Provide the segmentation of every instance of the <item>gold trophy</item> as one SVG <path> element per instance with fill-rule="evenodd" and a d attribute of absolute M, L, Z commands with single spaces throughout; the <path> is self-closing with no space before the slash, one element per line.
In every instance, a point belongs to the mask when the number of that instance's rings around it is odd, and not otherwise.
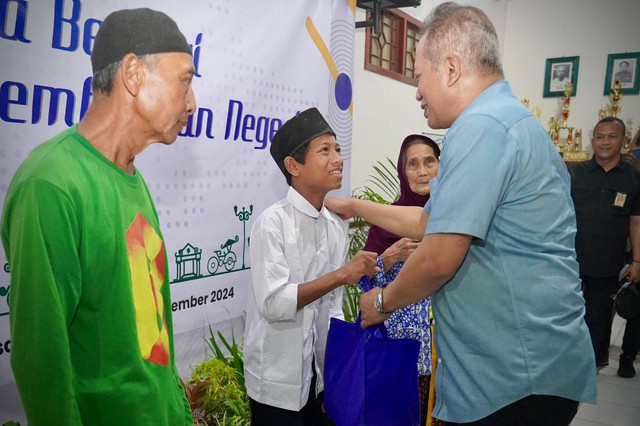
<path fill-rule="evenodd" d="M 542 108 L 538 106 L 535 106 L 531 111 L 538 120 L 539 120 L 542 112 Z M 530 107 L 530 100 L 527 98 L 522 98 L 521 101 L 522 105 L 526 107 L 525 108 L 529 109 Z"/>
<path fill-rule="evenodd" d="M 537 119 L 539 120 L 542 113 L 542 108 L 538 106 L 537 106 L 533 108 L 532 112 Z"/>
<path fill-rule="evenodd" d="M 611 101 L 610 116 L 616 117 L 620 109 L 619 105 L 618 105 L 622 97 L 622 93 L 621 82 L 617 78 L 614 82 L 613 87 L 609 96 Z"/>
<path fill-rule="evenodd" d="M 626 128 L 627 130 L 625 136 L 625 141 L 624 145 L 623 152 L 627 152 L 630 148 L 635 149 L 640 148 L 640 147 L 631 147 L 630 145 L 632 141 L 633 117 L 632 119 L 631 117 L 627 119 Z"/>
<path fill-rule="evenodd" d="M 582 150 L 582 130 L 567 126 L 570 113 L 571 97 L 573 93 L 573 84 L 570 82 L 565 85 L 563 106 L 558 119 L 551 117 L 548 122 L 549 134 L 557 149 L 560 151 L 564 161 L 584 161 L 588 159 L 588 152 Z M 561 130 L 566 130 L 566 137 L 560 137 Z"/>
<path fill-rule="evenodd" d="M 547 124 L 549 129 L 549 135 L 557 150 L 561 151 L 558 145 L 558 139 L 557 128 L 558 130 L 557 120 L 553 116 L 549 118 L 549 120 Z"/>
<path fill-rule="evenodd" d="M 603 119 L 608 116 L 608 112 L 606 107 L 602 107 L 599 111 L 598 114 L 598 121 L 599 121 Z"/>
<path fill-rule="evenodd" d="M 563 105 L 562 113 L 561 114 L 563 119 L 562 123 L 562 129 L 567 128 L 567 121 L 569 116 L 570 110 L 569 112 L 570 104 L 570 98 L 573 92 L 573 84 L 569 81 L 565 86 L 564 95 L 565 93 L 565 99 Z"/>

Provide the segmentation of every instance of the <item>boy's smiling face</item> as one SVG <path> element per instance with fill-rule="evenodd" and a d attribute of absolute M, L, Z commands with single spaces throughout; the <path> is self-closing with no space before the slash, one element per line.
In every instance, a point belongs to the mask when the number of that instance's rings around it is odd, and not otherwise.
<path fill-rule="evenodd" d="M 326 193 L 332 190 L 341 188 L 342 182 L 343 160 L 340 153 L 341 148 L 335 137 L 331 134 L 325 134 L 314 139 L 310 142 L 306 155 L 304 164 L 296 163 L 297 169 L 294 186 L 300 193 L 300 189 L 314 193 Z"/>

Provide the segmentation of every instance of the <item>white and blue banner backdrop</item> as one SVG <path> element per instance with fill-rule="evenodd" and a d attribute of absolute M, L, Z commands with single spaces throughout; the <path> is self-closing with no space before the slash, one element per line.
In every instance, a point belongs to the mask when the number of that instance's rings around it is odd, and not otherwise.
<path fill-rule="evenodd" d="M 232 323 L 237 339 L 243 334 L 242 317 L 250 284 L 249 233 L 254 220 L 267 206 L 286 195 L 286 182 L 268 153 L 270 141 L 280 125 L 299 111 L 316 105 L 336 131 L 346 159 L 342 195 L 349 193 L 352 117 L 352 82 L 355 0 L 212 0 L 208 1 L 140 0 L 0 0 L 0 201 L 3 205 L 7 189 L 15 170 L 33 148 L 81 119 L 92 97 L 90 55 L 96 33 L 104 17 L 114 10 L 147 6 L 165 12 L 177 22 L 192 47 L 196 73 L 193 84 L 198 108 L 174 145 L 153 145 L 136 158 L 136 165 L 144 175 L 157 207 L 168 253 L 178 368 L 183 377 L 189 374 L 193 365 L 204 359 L 209 326 L 229 336 Z M 23 419 L 9 362 L 11 348 L 9 328 L 10 268 L 0 247 L 0 385 L 0 422 Z"/>

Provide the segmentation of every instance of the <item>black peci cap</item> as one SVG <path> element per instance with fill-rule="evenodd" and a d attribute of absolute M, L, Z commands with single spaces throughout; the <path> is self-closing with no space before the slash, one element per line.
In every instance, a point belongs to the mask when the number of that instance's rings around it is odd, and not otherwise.
<path fill-rule="evenodd" d="M 96 35 L 91 56 L 92 68 L 94 73 L 106 66 L 119 61 L 128 53 L 133 53 L 139 56 L 150 54 L 176 52 L 192 54 L 185 37 L 180 31 L 175 21 L 164 13 L 147 8 L 142 8 L 116 11 L 108 15 L 102 23 Z"/>
<path fill-rule="evenodd" d="M 325 134 L 331 134 L 335 136 L 335 132 L 331 128 L 317 108 L 313 107 L 301 112 L 290 119 L 277 131 L 272 140 L 270 151 L 271 155 L 286 178 L 287 174 L 284 163 L 284 159 L 292 154 L 301 147 L 316 138 Z"/>

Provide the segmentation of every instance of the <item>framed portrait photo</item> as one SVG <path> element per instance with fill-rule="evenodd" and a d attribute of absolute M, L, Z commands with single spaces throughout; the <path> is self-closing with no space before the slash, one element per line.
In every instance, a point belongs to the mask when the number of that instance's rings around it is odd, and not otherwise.
<path fill-rule="evenodd" d="M 550 58 L 546 59 L 546 66 L 543 93 L 543 97 L 563 97 L 566 84 L 570 82 L 573 84 L 573 96 L 577 95 L 577 83 L 579 63 L 579 55 L 572 57 Z"/>
<path fill-rule="evenodd" d="M 620 81 L 623 94 L 638 94 L 640 90 L 640 52 L 629 53 L 609 54 L 608 56 L 604 90 L 604 95 L 609 95 L 616 79 Z"/>

